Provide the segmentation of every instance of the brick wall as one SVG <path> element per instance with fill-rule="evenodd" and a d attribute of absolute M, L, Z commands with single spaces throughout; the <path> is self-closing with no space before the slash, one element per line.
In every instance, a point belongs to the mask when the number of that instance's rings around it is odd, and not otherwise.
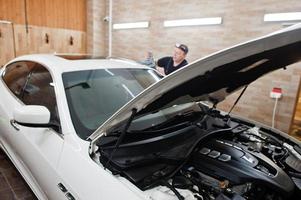
<path fill-rule="evenodd" d="M 106 15 L 106 9 L 107 5 L 106 0 L 87 0 L 87 49 L 87 53 L 90 54 L 97 56 L 104 56 L 107 54 L 106 51 L 107 48 L 105 39 L 107 30 L 106 24 L 103 20 L 103 19 Z"/>
<path fill-rule="evenodd" d="M 189 62 L 214 52 L 246 40 L 269 33 L 276 30 L 283 28 L 282 23 L 271 23 L 263 22 L 263 17 L 264 13 L 301 11 L 301 5 L 300 0 L 217 0 L 188 0 L 184 1 L 180 0 L 154 0 L 150 1 L 120 0 L 113 0 L 113 23 L 140 21 L 150 21 L 150 27 L 147 29 L 125 30 L 113 30 L 112 56 L 124 57 L 137 60 L 143 60 L 146 51 L 152 51 L 156 59 L 166 55 L 171 55 L 175 43 L 178 42 L 187 44 L 190 50 L 187 58 Z M 277 112 L 275 127 L 283 131 L 288 132 L 291 124 L 301 72 L 301 63 L 293 65 L 286 70 L 274 72 L 250 85 L 246 93 L 232 113 L 239 113 L 243 116 L 271 125 L 272 115 L 274 100 L 269 98 L 269 93 L 273 87 L 279 87 L 283 88 L 284 97 L 279 101 Z M 167 20 L 204 17 L 216 17 L 218 16 L 223 17 L 223 25 L 188 27 L 167 28 L 163 27 L 163 21 Z M 100 27 L 103 27 L 98 38 L 105 44 L 100 46 L 95 42 L 93 48 L 101 48 L 101 53 L 107 56 L 107 36 L 106 32 L 107 24 L 99 19 Z M 229 110 L 234 102 L 237 94 L 228 98 L 220 107 L 225 110 Z M 108 13 L 108 0 L 103 0 L 102 3 L 106 9 L 98 14 L 98 16 L 104 17 L 103 12 Z M 90 19 L 88 16 L 88 26 L 95 22 L 95 18 Z M 88 6 L 88 13 L 95 13 L 94 8 Z M 92 2 L 98 2 L 95 0 L 88 0 L 88 4 Z M 88 38 L 94 33 L 90 33 Z"/>

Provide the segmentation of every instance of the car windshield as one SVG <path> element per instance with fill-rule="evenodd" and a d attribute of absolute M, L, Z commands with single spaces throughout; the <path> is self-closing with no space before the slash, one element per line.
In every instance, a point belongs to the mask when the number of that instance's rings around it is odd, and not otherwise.
<path fill-rule="evenodd" d="M 62 73 L 63 81 L 71 118 L 75 129 L 80 138 L 85 139 L 91 135 L 97 128 L 109 118 L 119 109 L 128 102 L 145 89 L 160 79 L 159 75 L 154 70 L 148 69 L 133 69 L 120 68 L 116 69 L 102 69 L 68 72 Z"/>

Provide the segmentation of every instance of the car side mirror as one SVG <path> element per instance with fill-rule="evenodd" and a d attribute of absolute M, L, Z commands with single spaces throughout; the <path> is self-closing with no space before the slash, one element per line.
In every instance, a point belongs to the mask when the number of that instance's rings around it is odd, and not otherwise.
<path fill-rule="evenodd" d="M 49 124 L 50 120 L 50 113 L 48 109 L 44 106 L 36 105 L 25 105 L 15 109 L 13 113 L 14 121 L 13 119 L 14 122 L 23 126 L 32 127 L 50 127 L 51 125 Z"/>

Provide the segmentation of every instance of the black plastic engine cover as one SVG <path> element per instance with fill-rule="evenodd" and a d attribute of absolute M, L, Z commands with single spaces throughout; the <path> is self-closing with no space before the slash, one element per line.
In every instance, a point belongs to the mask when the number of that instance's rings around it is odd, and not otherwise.
<path fill-rule="evenodd" d="M 248 182 L 256 182 L 263 184 L 284 194 L 291 194 L 294 190 L 294 183 L 287 174 L 267 157 L 261 153 L 250 152 L 244 147 L 230 141 L 211 139 L 201 145 L 198 151 L 194 153 L 190 164 L 203 173 L 221 180 L 228 180 L 234 184 L 242 184 Z"/>

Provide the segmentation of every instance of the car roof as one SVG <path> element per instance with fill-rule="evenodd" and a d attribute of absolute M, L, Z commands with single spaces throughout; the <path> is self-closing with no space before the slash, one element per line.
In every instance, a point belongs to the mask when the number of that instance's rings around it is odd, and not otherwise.
<path fill-rule="evenodd" d="M 149 68 L 145 66 L 134 61 L 123 59 L 114 58 L 100 59 L 86 59 L 72 60 L 66 59 L 56 55 L 50 54 L 32 54 L 30 55 L 26 55 L 18 57 L 9 62 L 10 63 L 16 62 L 19 61 L 31 61 L 36 62 L 41 64 L 47 68 L 55 74 L 59 73 L 60 74 L 65 72 L 78 71 L 90 69 L 97 69 L 120 68 Z"/>

